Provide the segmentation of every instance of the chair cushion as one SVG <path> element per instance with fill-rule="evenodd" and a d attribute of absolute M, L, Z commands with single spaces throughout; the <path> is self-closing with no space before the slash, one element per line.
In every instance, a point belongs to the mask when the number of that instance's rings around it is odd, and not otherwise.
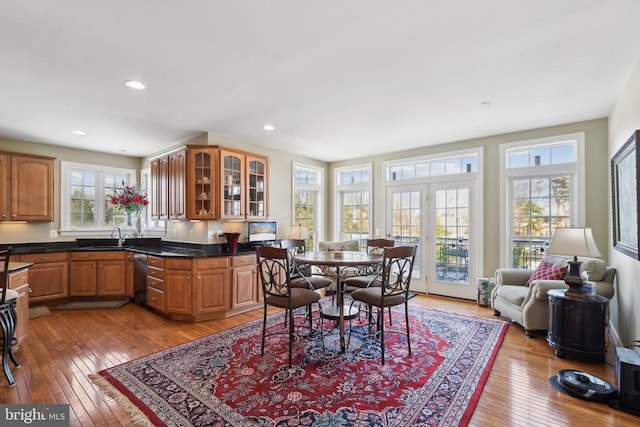
<path fill-rule="evenodd" d="M 563 279 L 566 275 L 567 271 L 567 266 L 561 265 L 557 265 L 547 262 L 543 260 L 534 271 L 529 278 L 525 284 L 526 287 L 529 287 L 532 282 L 539 279 L 546 280 L 559 280 Z"/>
<path fill-rule="evenodd" d="M 19 295 L 18 294 L 15 290 L 11 289 L 7 289 L 7 293 L 5 301 L 6 302 L 16 299 L 17 299 Z M 2 296 L 2 292 L 0 290 L 0 297 Z"/>
<path fill-rule="evenodd" d="M 347 286 L 350 287 L 364 288 L 369 287 L 382 287 L 382 282 L 378 277 L 374 276 L 359 276 L 355 277 L 346 278 L 343 283 Z"/>
<path fill-rule="evenodd" d="M 351 296 L 354 300 L 362 302 L 368 305 L 380 306 L 381 294 L 384 288 L 380 287 L 366 287 L 368 288 L 359 289 L 352 292 Z M 391 295 L 384 298 L 383 307 L 395 306 L 403 303 L 407 300 L 406 296 L 403 292 L 402 294 Z"/>
<path fill-rule="evenodd" d="M 513 304 L 519 307 L 521 306 L 528 292 L 528 288 L 520 285 L 502 285 L 497 287 L 496 288 L 496 296 L 501 299 L 511 304 Z"/>
<path fill-rule="evenodd" d="M 320 300 L 320 294 L 310 289 L 298 288 L 291 288 L 291 296 L 292 308 L 297 308 L 309 305 Z M 270 295 L 266 295 L 266 304 L 282 308 L 289 308 L 289 303 L 288 298 L 284 296 L 283 297 Z"/>
<path fill-rule="evenodd" d="M 328 287 L 332 285 L 333 281 L 324 277 L 318 276 L 312 276 L 308 277 L 301 277 L 291 280 L 291 286 L 297 288 L 304 288 L 309 289 L 309 283 L 314 289 L 318 289 Z"/>

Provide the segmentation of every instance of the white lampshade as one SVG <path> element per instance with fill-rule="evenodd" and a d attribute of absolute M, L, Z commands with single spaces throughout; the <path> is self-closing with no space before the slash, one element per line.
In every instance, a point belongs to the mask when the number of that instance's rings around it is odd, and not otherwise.
<path fill-rule="evenodd" d="M 306 240 L 309 238 L 310 234 L 307 226 L 303 225 L 295 224 L 297 225 L 292 225 L 291 228 L 288 238 L 291 239 L 299 239 Z"/>
<path fill-rule="evenodd" d="M 591 228 L 583 227 L 556 227 L 554 233 L 553 237 L 549 247 L 546 253 L 558 255 L 566 255 L 588 257 L 600 257 L 601 255 L 594 241 Z"/>

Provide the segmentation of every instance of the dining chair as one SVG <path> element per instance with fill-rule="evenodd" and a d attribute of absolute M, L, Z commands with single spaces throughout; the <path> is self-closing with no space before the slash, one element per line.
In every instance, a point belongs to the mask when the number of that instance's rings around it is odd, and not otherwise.
<path fill-rule="evenodd" d="M 303 307 L 308 307 L 320 300 L 320 293 L 308 288 L 292 286 L 290 275 L 290 256 L 287 249 L 267 246 L 260 246 L 256 248 L 258 259 L 258 269 L 262 285 L 264 308 L 261 354 L 264 356 L 266 333 L 267 314 L 268 306 L 274 306 L 286 310 L 285 315 L 288 325 L 286 333 L 289 337 L 289 348 L 288 359 L 289 367 L 292 367 L 292 352 L 295 328 L 294 319 L 294 310 Z M 312 329 L 312 318 L 309 314 L 310 329 Z M 284 333 L 282 332 L 272 332 L 269 336 Z"/>
<path fill-rule="evenodd" d="M 332 285 L 333 281 L 328 278 L 312 274 L 311 266 L 307 265 L 300 265 L 294 261 L 291 261 L 289 273 L 290 271 L 291 285 L 294 287 L 301 287 L 316 290 L 329 287 Z M 306 247 L 304 239 L 285 239 L 280 241 L 280 247 L 288 250 L 290 260 L 295 255 L 306 253 Z"/>
<path fill-rule="evenodd" d="M 385 365 L 385 332 L 398 333 L 407 336 L 408 353 L 411 354 L 410 332 L 408 311 L 409 289 L 415 257 L 416 246 L 410 246 L 383 247 L 383 257 L 380 286 L 371 286 L 353 291 L 351 295 L 353 303 L 360 302 L 377 308 L 377 317 L 375 324 L 377 330 L 373 335 L 380 340 L 381 350 L 381 363 Z M 384 309 L 404 304 L 406 331 L 394 330 L 385 330 Z M 369 322 L 368 327 L 371 334 L 373 322 Z"/>
<path fill-rule="evenodd" d="M 13 353 L 12 349 L 16 342 L 14 337 L 17 324 L 16 306 L 18 297 L 18 293 L 14 290 L 8 288 L 9 282 L 8 276 L 9 272 L 9 261 L 11 252 L 11 248 L 0 250 L 0 265 L 2 269 L 2 277 L 0 281 L 0 326 L 2 327 L 3 335 L 2 365 L 4 373 L 8 381 L 9 385 L 14 385 L 15 381 L 10 370 L 8 362 L 10 358 L 16 368 L 20 366 Z"/>
<path fill-rule="evenodd" d="M 350 290 L 366 288 L 371 286 L 376 287 L 381 287 L 381 264 L 376 265 L 365 266 L 361 275 L 350 277 L 344 280 L 344 284 L 347 290 Z M 392 247 L 395 245 L 395 241 L 391 239 L 383 239 L 368 239 L 366 243 L 368 252 L 372 254 L 378 254 L 382 255 L 384 247 Z M 368 307 L 369 322 L 371 320 L 371 307 Z M 392 321 L 390 307 L 389 309 L 389 318 L 390 326 Z"/>

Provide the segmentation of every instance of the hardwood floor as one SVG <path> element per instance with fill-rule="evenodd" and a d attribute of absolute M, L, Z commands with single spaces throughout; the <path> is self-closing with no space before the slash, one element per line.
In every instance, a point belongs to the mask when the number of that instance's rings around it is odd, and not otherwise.
<path fill-rule="evenodd" d="M 23 367 L 11 369 L 17 382 L 15 386 L 9 387 L 3 375 L 0 379 L 0 403 L 70 404 L 70 426 L 99 426 L 132 425 L 128 417 L 114 402 L 96 389 L 87 376 L 103 369 L 261 317 L 262 309 L 227 319 L 196 323 L 169 321 L 133 303 L 117 309 L 83 310 L 52 310 L 52 315 L 31 320 L 28 338 L 15 353 Z M 616 385 L 614 367 L 607 364 L 587 363 L 569 359 L 557 359 L 543 336 L 534 339 L 526 338 L 520 325 L 511 324 L 473 416 L 470 425 L 482 427 L 501 426 L 621 426 L 638 425 L 639 418 L 610 408 L 605 404 L 587 402 L 564 395 L 551 387 L 547 381 L 561 369 L 580 369 L 600 377 Z M 494 317 L 491 308 L 482 308 L 473 302 L 421 295 L 411 300 L 410 304 L 483 317 Z"/>

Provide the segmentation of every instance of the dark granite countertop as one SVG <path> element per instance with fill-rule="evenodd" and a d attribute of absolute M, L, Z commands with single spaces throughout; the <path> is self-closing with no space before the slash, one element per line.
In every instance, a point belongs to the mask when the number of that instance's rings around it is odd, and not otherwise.
<path fill-rule="evenodd" d="M 165 241 L 158 238 L 126 239 L 119 247 L 117 239 L 78 239 L 74 241 L 56 242 L 0 244 L 0 248 L 12 247 L 12 254 L 26 254 L 73 251 L 128 251 L 166 257 L 191 257 L 189 258 L 244 255 L 256 253 L 252 246 L 239 243 L 237 253 L 230 253 L 227 244 L 199 244 Z"/>

